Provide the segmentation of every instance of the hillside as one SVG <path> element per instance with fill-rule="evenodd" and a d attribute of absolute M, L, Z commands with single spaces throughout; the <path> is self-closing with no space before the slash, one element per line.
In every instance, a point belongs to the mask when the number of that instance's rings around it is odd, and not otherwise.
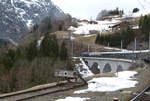
<path fill-rule="evenodd" d="M 9 38 L 16 42 L 18 42 L 24 33 L 26 31 L 31 28 L 35 23 L 39 24 L 41 20 L 48 16 L 50 16 L 52 21 L 55 21 L 62 20 L 66 19 L 68 15 L 65 14 L 60 8 L 53 4 L 54 3 L 50 0 L 0 0 L 0 19 L 1 17 L 0 24 L 0 29 L 1 33 L 0 34 L 0 38 L 3 39 L 8 40 Z"/>

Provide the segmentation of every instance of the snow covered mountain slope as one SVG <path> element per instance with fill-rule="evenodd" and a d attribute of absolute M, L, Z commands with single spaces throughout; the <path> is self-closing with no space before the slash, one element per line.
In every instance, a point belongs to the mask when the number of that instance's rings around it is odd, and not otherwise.
<path fill-rule="evenodd" d="M 55 5 L 53 4 L 51 0 L 0 0 L 0 20 L 0 32 L 1 30 L 0 37 L 2 39 L 10 39 L 10 38 L 17 42 L 26 30 L 32 26 L 33 24 L 38 23 L 44 18 L 48 16 L 50 16 L 53 21 L 56 20 L 60 20 L 65 19 L 66 15 L 66 14 Z"/>

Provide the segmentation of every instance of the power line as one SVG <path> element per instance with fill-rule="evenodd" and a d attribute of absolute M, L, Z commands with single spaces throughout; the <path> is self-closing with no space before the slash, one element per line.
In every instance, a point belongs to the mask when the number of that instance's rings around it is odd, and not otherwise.
<path fill-rule="evenodd" d="M 150 5 L 150 1 L 149 3 L 147 0 L 144 0 L 144 2 Z"/>
<path fill-rule="evenodd" d="M 140 1 L 141 0 L 137 0 L 138 2 L 145 11 L 147 12 L 147 11 L 144 6 Z"/>
<path fill-rule="evenodd" d="M 143 1 L 147 4 L 148 4 L 149 8 L 150 6 L 150 2 L 149 2 L 146 0 Z"/>

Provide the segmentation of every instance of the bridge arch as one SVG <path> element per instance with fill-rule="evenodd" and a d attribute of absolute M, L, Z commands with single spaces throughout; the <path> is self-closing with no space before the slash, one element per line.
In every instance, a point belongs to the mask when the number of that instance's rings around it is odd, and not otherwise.
<path fill-rule="evenodd" d="M 117 72 L 119 72 L 123 71 L 123 67 L 120 65 L 118 65 L 117 68 Z"/>
<path fill-rule="evenodd" d="M 96 62 L 94 62 L 91 68 L 91 71 L 95 74 L 99 74 L 100 73 L 100 69 L 98 63 Z"/>
<path fill-rule="evenodd" d="M 103 73 L 107 73 L 112 71 L 111 65 L 108 63 L 106 63 L 103 70 Z"/>

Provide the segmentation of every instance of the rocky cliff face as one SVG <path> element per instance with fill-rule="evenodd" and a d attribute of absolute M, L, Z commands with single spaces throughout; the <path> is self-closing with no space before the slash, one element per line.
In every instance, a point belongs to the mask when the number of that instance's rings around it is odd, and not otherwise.
<path fill-rule="evenodd" d="M 0 39 L 7 39 L 5 40 L 11 39 L 15 41 L 15 42 L 19 41 L 19 40 L 26 30 L 30 28 L 30 27 L 36 23 L 38 23 L 43 19 L 48 16 L 50 16 L 53 22 L 54 21 L 66 19 L 67 15 L 60 9 L 55 5 L 53 4 L 51 0 L 0 0 L 0 35 Z"/>

